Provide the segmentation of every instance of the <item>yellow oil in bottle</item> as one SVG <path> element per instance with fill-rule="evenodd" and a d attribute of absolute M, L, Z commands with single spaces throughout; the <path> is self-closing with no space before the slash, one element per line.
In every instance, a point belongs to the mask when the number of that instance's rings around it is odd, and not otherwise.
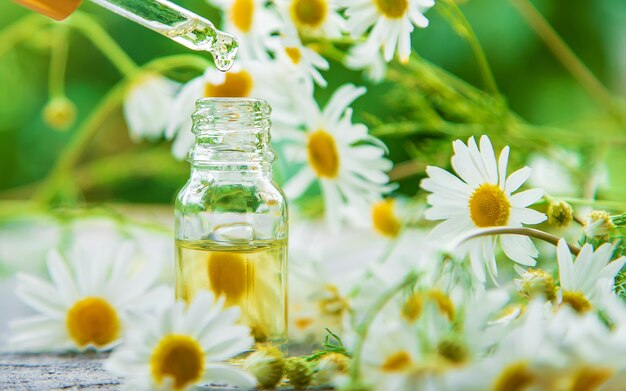
<path fill-rule="evenodd" d="M 249 326 L 257 342 L 270 342 L 276 345 L 286 344 L 287 332 L 287 299 L 286 294 L 287 240 L 255 241 L 251 243 L 226 245 L 209 240 L 195 241 L 176 240 L 176 294 L 177 298 L 189 302 L 198 291 L 207 290 L 224 297 L 226 306 L 240 306 L 242 315 L 240 320 Z"/>

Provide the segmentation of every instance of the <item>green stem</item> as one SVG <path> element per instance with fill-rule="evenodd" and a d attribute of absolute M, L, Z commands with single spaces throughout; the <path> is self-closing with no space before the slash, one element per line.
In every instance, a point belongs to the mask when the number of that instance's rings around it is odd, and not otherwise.
<path fill-rule="evenodd" d="M 92 113 L 82 122 L 69 144 L 67 145 L 52 169 L 38 188 L 33 197 L 35 201 L 43 203 L 51 202 L 59 188 L 70 174 L 85 149 L 104 121 L 120 104 L 123 100 L 128 84 L 132 82 L 132 78 L 125 82 L 121 82 L 109 91 Z M 209 60 L 199 58 L 193 55 L 184 55 L 160 58 L 149 63 L 139 69 L 143 71 L 158 72 L 165 72 L 172 69 L 186 67 L 197 68 L 202 71 L 210 64 Z M 136 76 L 141 72 L 135 72 Z"/>
<path fill-rule="evenodd" d="M 442 0 L 444 1 L 437 4 L 444 4 L 448 8 L 449 14 L 443 16 L 449 16 L 453 25 L 455 21 L 459 22 L 461 29 L 456 30 L 466 39 L 472 50 L 478 64 L 486 90 L 496 97 L 500 95 L 495 78 L 484 51 L 471 25 L 454 0 Z"/>
<path fill-rule="evenodd" d="M 410 272 L 400 283 L 386 291 L 373 305 L 369 310 L 361 324 L 356 328 L 357 338 L 354 350 L 351 370 L 350 375 L 350 380 L 352 384 L 360 384 L 361 378 L 361 372 L 360 368 L 361 360 L 364 344 L 369 332 L 370 327 L 378 314 L 382 309 L 396 294 L 404 289 L 413 285 L 417 282 L 418 276 L 417 272 Z"/>
<path fill-rule="evenodd" d="M 574 205 L 584 205 L 602 208 L 605 208 L 611 210 L 622 211 L 620 212 L 626 211 L 626 203 L 618 201 L 602 200 L 598 200 L 578 198 L 566 197 L 560 197 L 559 199 Z"/>
<path fill-rule="evenodd" d="M 510 0 L 513 5 L 536 33 L 544 42 L 562 64 L 599 104 L 599 105 L 607 110 L 622 126 L 626 126 L 626 114 L 621 110 L 613 96 L 594 75 L 586 66 L 582 61 L 564 41 L 543 16 L 529 0 Z"/>
<path fill-rule="evenodd" d="M 490 236 L 504 234 L 522 235 L 539 239 L 557 246 L 560 238 L 543 231 L 531 228 L 494 227 L 485 229 L 464 238 L 463 239 L 460 244 L 475 238 L 485 236 Z M 572 254 L 576 255 L 580 252 L 580 248 L 572 244 L 567 243 L 569 249 Z"/>
<path fill-rule="evenodd" d="M 53 33 L 50 62 L 49 75 L 49 91 L 50 99 L 57 97 L 65 97 L 65 77 L 68 54 L 68 35 L 67 26 L 63 24 L 54 27 Z"/>
<path fill-rule="evenodd" d="M 125 83 L 121 83 L 109 91 L 97 107 L 81 124 L 69 144 L 67 145 L 47 177 L 40 186 L 32 198 L 38 202 L 47 203 L 51 201 L 59 187 L 67 177 L 70 171 L 79 159 L 83 151 L 99 128 L 99 126 L 111 113 L 116 108 L 123 98 L 125 90 Z"/>
<path fill-rule="evenodd" d="M 134 62 L 109 34 L 107 33 L 95 19 L 84 13 L 80 12 L 75 12 L 68 20 L 69 24 L 83 34 L 87 38 L 107 57 L 120 73 L 129 78 L 135 75 L 139 69 L 138 65 Z"/>
<path fill-rule="evenodd" d="M 1 32 L 0 33 L 0 57 L 13 48 L 19 42 L 26 39 L 31 38 L 38 33 L 39 28 L 49 23 L 49 21 L 43 16 L 36 14 L 31 14 L 22 18 L 10 25 Z"/>

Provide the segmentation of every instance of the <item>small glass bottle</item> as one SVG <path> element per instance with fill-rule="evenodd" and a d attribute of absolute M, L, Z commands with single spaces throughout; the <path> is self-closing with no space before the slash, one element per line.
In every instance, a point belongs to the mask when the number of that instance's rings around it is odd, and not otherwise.
<path fill-rule="evenodd" d="M 176 260 L 176 294 L 178 299 L 189 301 L 199 290 L 210 290 L 217 296 L 224 296 L 226 306 L 238 305 L 242 312 L 242 321 L 250 326 L 256 341 L 284 345 L 287 337 L 287 247 L 288 225 L 287 207 L 284 194 L 272 178 L 272 162 L 276 159 L 270 143 L 270 106 L 264 101 L 256 99 L 224 98 L 207 98 L 197 101 L 193 121 L 193 130 L 196 140 L 188 159 L 191 164 L 191 177 L 177 195 L 175 212 Z"/>

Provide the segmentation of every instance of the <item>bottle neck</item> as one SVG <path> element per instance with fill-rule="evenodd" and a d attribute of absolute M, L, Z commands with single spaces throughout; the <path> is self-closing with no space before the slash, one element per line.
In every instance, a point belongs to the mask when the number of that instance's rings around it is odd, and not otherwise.
<path fill-rule="evenodd" d="M 188 159 L 192 167 L 192 171 L 231 172 L 256 172 L 264 174 L 271 173 L 271 166 L 276 156 L 271 146 L 270 131 L 270 115 L 271 109 L 267 103 L 257 99 L 213 98 L 199 100 L 196 105 L 196 110 L 193 115 L 193 126 L 192 130 L 196 137 L 194 147 L 189 151 Z"/>

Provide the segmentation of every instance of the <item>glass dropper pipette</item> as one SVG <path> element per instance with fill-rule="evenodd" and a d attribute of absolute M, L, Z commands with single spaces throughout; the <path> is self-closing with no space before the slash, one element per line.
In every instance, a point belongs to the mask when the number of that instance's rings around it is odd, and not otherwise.
<path fill-rule="evenodd" d="M 210 52 L 213 56 L 217 69 L 224 71 L 230 69 L 234 60 L 238 45 L 236 38 L 232 35 L 220 31 L 208 20 L 181 7 L 167 0 L 90 0 L 93 2 L 113 12 L 166 36 L 179 43 L 193 50 Z"/>
<path fill-rule="evenodd" d="M 111 11 L 159 33 L 193 50 L 211 52 L 218 70 L 226 71 L 231 67 L 237 51 L 238 43 L 235 37 L 219 30 L 208 20 L 177 5 L 167 0 L 89 0 Z M 78 6 L 82 0 L 13 0 L 16 2 L 53 18 L 60 20 L 71 14 Z"/>

